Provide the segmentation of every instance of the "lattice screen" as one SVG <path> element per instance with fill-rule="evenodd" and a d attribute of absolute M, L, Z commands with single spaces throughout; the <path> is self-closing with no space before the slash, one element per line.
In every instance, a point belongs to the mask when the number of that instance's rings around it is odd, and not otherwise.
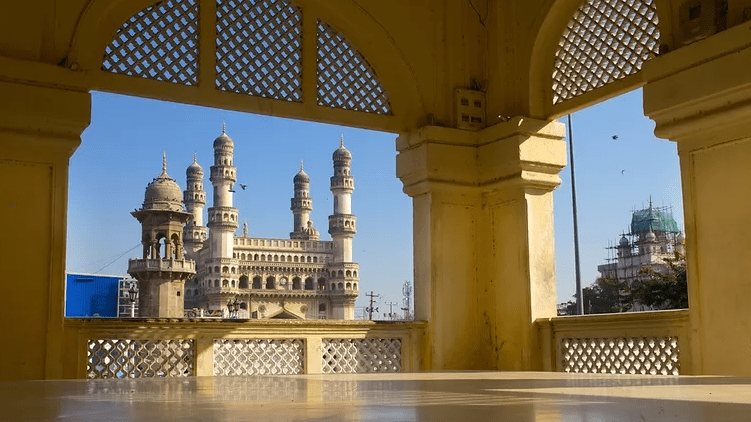
<path fill-rule="evenodd" d="M 300 339 L 284 339 L 276 340 L 254 339 L 216 339 L 214 343 L 214 376 L 223 376 L 299 374 L 304 373 L 304 341 Z"/>
<path fill-rule="evenodd" d="M 110 44 L 106 47 L 101 69 L 109 72 L 186 85 L 197 85 L 198 53 L 198 0 L 167 0 L 153 6 L 147 7 L 131 17 L 119 28 Z"/>
<path fill-rule="evenodd" d="M 193 340 L 178 339 L 174 340 L 140 340 L 118 339 L 88 340 L 87 351 L 87 377 L 91 379 L 96 378 L 131 378 L 154 377 L 184 377 L 194 375 L 194 363 L 195 349 Z"/>
<path fill-rule="evenodd" d="M 326 23 L 318 20 L 317 59 L 317 77 L 318 105 L 379 114 L 391 114 L 390 103 L 385 91 L 380 84 L 375 71 L 358 50 L 354 48 L 344 36 Z"/>
<path fill-rule="evenodd" d="M 302 101 L 302 13 L 299 7 L 281 0 L 217 0 L 216 85 L 220 90 L 289 101 Z"/>
<path fill-rule="evenodd" d="M 557 104 L 638 72 L 650 55 L 659 53 L 659 40 L 660 36 L 656 9 L 652 0 L 585 0 L 569 22 L 560 40 L 555 56 L 554 70 L 552 75 L 553 103 Z"/>
<path fill-rule="evenodd" d="M 561 369 L 566 372 L 627 374 L 679 375 L 680 365 L 680 351 L 678 337 L 638 337 L 634 338 L 567 338 L 561 339 Z"/>
<path fill-rule="evenodd" d="M 360 373 L 383 372 L 401 372 L 401 341 L 397 339 L 322 339 L 322 373 Z"/>

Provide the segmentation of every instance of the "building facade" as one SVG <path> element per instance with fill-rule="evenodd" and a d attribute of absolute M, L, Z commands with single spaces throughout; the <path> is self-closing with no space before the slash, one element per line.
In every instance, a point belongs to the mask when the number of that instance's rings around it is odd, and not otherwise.
<path fill-rule="evenodd" d="M 247 222 L 243 226 L 241 234 L 235 234 L 239 227 L 239 211 L 234 206 L 233 196 L 238 172 L 233 163 L 234 141 L 224 132 L 213 142 L 214 160 L 209 177 L 213 191 L 213 200 L 207 211 L 208 218 L 204 224 L 204 208 L 206 204 L 206 193 L 203 186 L 204 173 L 196 158 L 186 171 L 186 188 L 179 203 L 187 218 L 180 218 L 182 234 L 177 239 L 184 246 L 185 262 L 195 262 L 195 273 L 184 279 L 184 294 L 179 316 L 188 311 L 192 315 L 269 319 L 354 319 L 354 306 L 359 290 L 359 265 L 353 261 L 352 243 L 356 230 L 356 218 L 351 209 L 351 198 L 354 188 L 354 180 L 351 174 L 351 154 L 344 146 L 342 138 L 340 147 L 333 153 L 334 173 L 330 180 L 334 206 L 333 214 L 329 216 L 329 232 L 332 240 L 322 240 L 310 217 L 313 202 L 309 194 L 310 179 L 301 163 L 299 172 L 293 178 L 293 195 L 290 208 L 293 215 L 293 229 L 288 238 L 259 238 L 250 236 Z M 151 232 L 144 231 L 144 239 L 153 239 Z M 154 294 L 141 288 L 140 296 Z M 141 316 L 148 316 L 143 306 Z M 143 298 L 138 300 L 142 304 L 149 300 Z M 139 274 L 130 273 L 140 280 Z"/>
<path fill-rule="evenodd" d="M 649 268 L 657 272 L 664 273 L 670 270 L 666 260 L 676 260 L 676 253 L 684 257 L 685 238 L 673 217 L 672 212 L 669 207 L 653 207 L 651 199 L 648 208 L 633 212 L 629 232 L 622 235 L 617 245 L 608 248 L 611 252 L 608 263 L 597 266 L 601 277 L 626 282 L 629 286 L 634 281 L 648 276 L 641 272 L 643 268 Z"/>

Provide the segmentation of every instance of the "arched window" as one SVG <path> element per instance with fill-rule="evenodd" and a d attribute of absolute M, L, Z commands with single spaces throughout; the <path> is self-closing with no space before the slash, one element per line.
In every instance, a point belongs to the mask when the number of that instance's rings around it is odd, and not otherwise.
<path fill-rule="evenodd" d="M 255 278 L 254 276 L 252 287 L 254 289 L 261 289 L 262 287 L 262 280 L 260 276 L 256 276 Z"/>
<path fill-rule="evenodd" d="M 321 278 L 319 278 L 318 281 L 318 290 L 325 290 L 326 288 L 325 279 Z"/>
<path fill-rule="evenodd" d="M 317 263 L 318 261 L 318 257 L 313 257 L 313 263 Z"/>
<path fill-rule="evenodd" d="M 281 255 L 280 260 L 281 258 L 281 262 L 285 262 L 286 261 L 286 257 L 283 255 Z"/>
<path fill-rule="evenodd" d="M 246 260 L 246 254 L 244 253 L 241 254 L 241 259 L 244 260 Z"/>
<path fill-rule="evenodd" d="M 274 262 L 278 262 L 279 261 L 279 257 L 278 255 L 274 255 Z"/>
<path fill-rule="evenodd" d="M 254 255 L 254 260 L 257 261 L 259 260 L 259 255 L 257 254 Z"/>
<path fill-rule="evenodd" d="M 344 277 L 344 274 L 342 270 L 339 270 L 338 273 L 338 277 L 340 278 Z"/>
<path fill-rule="evenodd" d="M 357 275 L 357 271 L 353 271 L 353 277 L 355 277 L 356 279 Z"/>
<path fill-rule="evenodd" d="M 356 283 L 353 284 L 353 289 L 356 290 L 358 290 L 358 284 Z"/>
<path fill-rule="evenodd" d="M 235 286 L 235 280 L 231 280 L 231 287 L 234 288 Z"/>
<path fill-rule="evenodd" d="M 266 289 L 275 289 L 276 287 L 276 281 L 274 277 L 268 277 L 266 281 Z"/>
<path fill-rule="evenodd" d="M 296 256 L 294 257 L 294 261 L 295 263 L 299 262 L 299 260 L 298 256 Z"/>
<path fill-rule="evenodd" d="M 305 290 L 314 290 L 313 279 L 312 277 L 308 277 L 305 281 Z"/>
<path fill-rule="evenodd" d="M 336 290 L 336 285 L 335 283 L 331 283 L 331 290 Z"/>
<path fill-rule="evenodd" d="M 346 289 L 350 289 L 352 288 L 352 284 L 348 282 L 347 284 L 346 282 Z"/>
<path fill-rule="evenodd" d="M 231 267 L 230 270 L 231 274 L 235 274 L 236 273 L 236 269 L 235 267 Z"/>
<path fill-rule="evenodd" d="M 229 268 L 226 266 L 225 265 L 222 269 L 223 274 L 224 273 L 228 273 L 229 272 Z"/>
<path fill-rule="evenodd" d="M 319 312 L 326 312 L 326 305 L 324 304 L 319 304 Z"/>
<path fill-rule="evenodd" d="M 352 275 L 351 271 L 349 270 L 347 270 L 346 273 L 346 277 L 351 277 Z"/>
<path fill-rule="evenodd" d="M 218 266 L 215 266 L 214 268 L 214 272 L 217 273 L 221 272 L 220 271 Z"/>
<path fill-rule="evenodd" d="M 266 256 L 262 254 L 261 257 L 261 261 L 266 261 Z"/>
<path fill-rule="evenodd" d="M 301 280 L 299 277 L 295 277 L 292 282 L 292 289 L 295 290 L 301 290 Z"/>
<path fill-rule="evenodd" d="M 214 287 L 219 287 L 219 280 L 217 279 L 218 280 L 214 280 Z"/>
<path fill-rule="evenodd" d="M 309 255 L 307 258 L 307 263 L 311 263 L 312 261 L 312 259 Z"/>
<path fill-rule="evenodd" d="M 226 280 L 222 280 L 222 287 L 224 288 L 229 287 L 229 281 L 225 279 Z"/>
<path fill-rule="evenodd" d="M 338 288 L 339 290 L 343 290 L 343 283 L 339 282 L 341 283 L 338 283 Z"/>

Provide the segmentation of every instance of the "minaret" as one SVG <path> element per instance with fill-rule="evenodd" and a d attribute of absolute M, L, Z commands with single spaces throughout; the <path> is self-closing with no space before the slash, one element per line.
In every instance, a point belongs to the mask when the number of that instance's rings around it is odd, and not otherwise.
<path fill-rule="evenodd" d="M 139 314 L 143 317 L 161 317 L 182 318 L 184 306 L 184 288 L 185 280 L 195 273 L 195 262 L 184 257 L 183 240 L 183 227 L 191 217 L 191 213 L 183 211 L 182 193 L 176 182 L 167 175 L 166 166 L 166 156 L 163 156 L 162 175 L 156 178 L 147 186 L 142 208 L 131 213 L 142 225 L 143 258 L 129 260 L 128 273 L 139 281 Z"/>
<path fill-rule="evenodd" d="M 356 232 L 356 218 L 351 211 L 351 196 L 354 189 L 354 180 L 350 173 L 351 165 L 351 153 L 344 147 L 342 134 L 340 146 L 333 154 L 334 174 L 331 178 L 331 191 L 333 195 L 333 214 L 329 216 L 329 229 L 333 242 L 333 262 L 327 266 L 331 275 L 330 280 L 336 285 L 337 289 L 331 289 L 333 310 L 332 319 L 354 319 L 354 302 L 357 296 L 354 286 L 358 283 L 358 265 L 352 261 L 353 255 L 352 240 Z M 338 289 L 339 285 L 343 285 L 345 289 Z"/>
<path fill-rule="evenodd" d="M 313 224 L 309 217 L 312 210 L 312 200 L 309 196 L 309 189 L 310 177 L 304 172 L 302 160 L 300 164 L 300 169 L 293 179 L 294 185 L 294 196 L 291 200 L 291 211 L 293 212 L 294 222 L 293 232 L 290 233 L 290 239 L 314 240 L 318 240 L 319 236 L 318 231 L 313 228 Z"/>
<path fill-rule="evenodd" d="M 237 290 L 237 260 L 233 259 L 233 247 L 234 233 L 238 227 L 238 210 L 233 207 L 233 187 L 236 181 L 236 169 L 233 164 L 234 143 L 227 134 L 223 123 L 222 134 L 213 142 L 214 156 L 214 164 L 210 169 L 210 180 L 213 186 L 213 206 L 208 209 L 209 246 L 210 251 L 207 263 L 209 267 L 219 268 L 219 273 L 211 273 L 211 277 L 215 279 L 220 286 L 205 290 L 208 301 L 209 310 L 223 310 L 227 302 L 235 297 Z"/>
<path fill-rule="evenodd" d="M 192 214 L 192 218 L 185 227 L 184 232 L 184 236 L 186 248 L 186 254 L 193 259 L 195 259 L 195 253 L 202 248 L 204 242 L 207 238 L 207 228 L 203 222 L 203 210 L 206 203 L 206 193 L 203 187 L 203 169 L 197 162 L 196 154 L 194 154 L 194 162 L 188 166 L 186 173 L 187 187 L 183 194 L 183 200 L 187 211 Z"/>

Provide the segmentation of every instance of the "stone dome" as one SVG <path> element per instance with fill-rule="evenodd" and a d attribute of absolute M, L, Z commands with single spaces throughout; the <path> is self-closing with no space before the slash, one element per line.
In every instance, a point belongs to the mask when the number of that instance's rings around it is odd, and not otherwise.
<path fill-rule="evenodd" d="M 296 184 L 301 184 L 308 183 L 310 182 L 310 178 L 304 171 L 302 162 L 301 162 L 299 171 L 294 177 L 293 182 Z"/>
<path fill-rule="evenodd" d="M 203 174 L 203 169 L 197 162 L 197 158 L 194 154 L 194 161 L 188 167 L 186 171 L 186 175 L 189 177 L 194 176 L 202 176 Z"/>
<path fill-rule="evenodd" d="M 343 137 L 342 135 L 340 147 L 333 153 L 333 161 L 350 161 L 352 157 L 350 151 L 345 148 L 343 144 Z"/>
<path fill-rule="evenodd" d="M 227 135 L 223 132 L 220 136 L 216 138 L 213 144 L 213 148 L 216 150 L 219 149 L 223 149 L 227 148 L 232 149 L 234 148 L 234 143 L 232 139 Z"/>
<path fill-rule="evenodd" d="M 162 209 L 176 211 L 183 211 L 183 206 L 182 201 L 183 193 L 176 181 L 168 176 L 166 170 L 166 156 L 163 160 L 163 168 L 162 174 L 153 180 L 146 188 L 143 206 L 143 210 L 152 209 Z"/>
<path fill-rule="evenodd" d="M 622 246 L 628 246 L 629 244 L 629 240 L 624 236 L 623 235 L 619 242 L 619 245 Z"/>
<path fill-rule="evenodd" d="M 645 239 L 648 242 L 655 242 L 656 240 L 656 236 L 651 230 L 646 234 Z"/>

